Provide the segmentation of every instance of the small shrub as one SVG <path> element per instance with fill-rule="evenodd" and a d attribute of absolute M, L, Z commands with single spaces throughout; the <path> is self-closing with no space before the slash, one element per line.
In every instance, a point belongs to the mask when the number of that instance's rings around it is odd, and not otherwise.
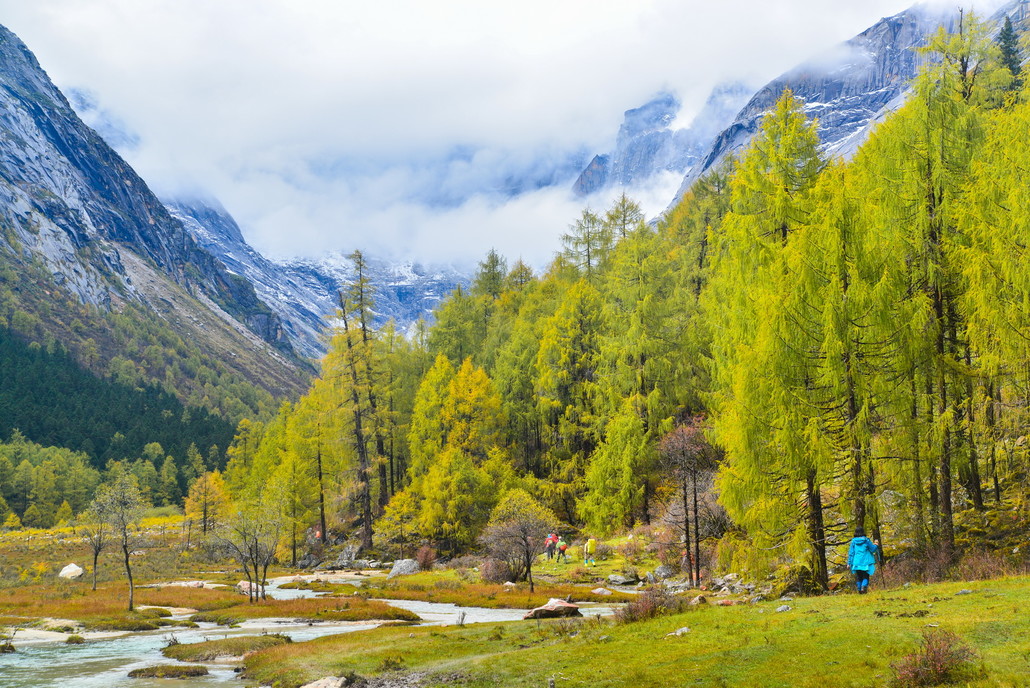
<path fill-rule="evenodd" d="M 84 644 L 85 640 L 82 635 L 75 634 L 71 634 L 66 638 L 65 643 L 71 645 Z"/>
<path fill-rule="evenodd" d="M 130 671 L 128 675 L 131 678 L 183 678 L 205 676 L 209 673 L 207 668 L 203 666 L 163 665 L 147 667 Z"/>
<path fill-rule="evenodd" d="M 912 550 L 893 558 L 882 567 L 882 584 L 887 588 L 897 587 L 907 582 L 933 583 L 947 580 L 956 569 L 951 559 L 941 547 L 935 547 L 927 550 Z M 966 565 L 970 570 L 985 565 L 985 560 L 981 558 L 978 564 L 972 560 Z"/>
<path fill-rule="evenodd" d="M 480 577 L 484 582 L 493 583 L 501 583 L 513 580 L 513 574 L 508 564 L 498 559 L 490 558 L 486 558 L 480 566 Z"/>
<path fill-rule="evenodd" d="M 579 582 L 593 580 L 594 574 L 591 570 L 581 565 L 577 565 L 568 574 L 571 580 Z"/>
<path fill-rule="evenodd" d="M 554 620 L 550 625 L 550 627 L 555 636 L 562 639 L 574 637 L 578 634 L 583 624 L 583 620 L 569 617 L 562 617 Z"/>
<path fill-rule="evenodd" d="M 162 608 L 147 608 L 137 610 L 137 613 L 142 617 L 148 619 L 153 619 L 166 618 L 172 615 L 169 610 Z"/>
<path fill-rule="evenodd" d="M 958 579 L 965 581 L 972 580 L 987 580 L 1015 574 L 1018 568 L 1011 564 L 1004 554 L 980 549 L 974 549 L 963 556 L 955 568 Z"/>
<path fill-rule="evenodd" d="M 595 554 L 597 560 L 607 560 L 612 558 L 615 552 L 614 548 L 607 544 L 602 542 L 597 542 Z"/>
<path fill-rule="evenodd" d="M 688 608 L 686 601 L 671 594 L 663 588 L 650 588 L 639 595 L 620 609 L 615 612 L 614 617 L 617 622 L 623 624 L 646 620 L 667 614 L 683 611 Z"/>
<path fill-rule="evenodd" d="M 977 655 L 956 634 L 942 629 L 928 629 L 923 633 L 922 647 L 915 652 L 903 657 L 897 662 L 890 664 L 894 675 L 891 685 L 897 688 L 912 688 L 926 686 L 936 686 L 956 681 L 972 671 L 972 663 Z"/>
<path fill-rule="evenodd" d="M 400 656 L 394 657 L 388 656 L 383 658 L 376 668 L 377 673 L 381 673 L 397 671 L 401 671 L 405 669 L 405 662 Z"/>
<path fill-rule="evenodd" d="M 822 588 L 810 569 L 806 566 L 800 565 L 782 567 L 775 574 L 771 593 L 771 597 L 775 599 L 787 594 L 807 596 L 821 594 Z"/>
<path fill-rule="evenodd" d="M 424 545 L 415 553 L 415 559 L 423 571 L 431 571 L 437 559 L 437 554 L 434 548 L 428 545 Z"/>
<path fill-rule="evenodd" d="M 644 552 L 644 547 L 639 539 L 633 538 L 620 545 L 616 548 L 618 553 L 630 564 L 639 564 L 642 560 Z"/>
<path fill-rule="evenodd" d="M 906 556 L 891 559 L 878 569 L 877 575 L 880 579 L 880 584 L 887 589 L 897 588 L 908 582 L 921 580 L 921 564 L 914 557 Z"/>
<path fill-rule="evenodd" d="M 473 569 L 479 567 L 483 560 L 482 558 L 474 555 L 462 555 L 464 556 L 454 558 L 447 562 L 446 567 L 452 569 L 456 569 L 460 571 L 466 569 Z"/>
<path fill-rule="evenodd" d="M 434 588 L 442 590 L 458 590 L 462 588 L 461 582 L 450 579 L 442 579 L 434 582 Z"/>

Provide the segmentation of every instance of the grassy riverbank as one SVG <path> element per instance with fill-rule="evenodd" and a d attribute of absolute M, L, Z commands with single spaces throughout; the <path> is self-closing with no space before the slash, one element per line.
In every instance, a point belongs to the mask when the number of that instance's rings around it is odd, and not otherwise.
<path fill-rule="evenodd" d="M 728 607 L 701 606 L 685 613 L 622 625 L 596 620 L 531 622 L 395 629 L 386 628 L 277 647 L 254 654 L 246 660 L 246 675 L 251 681 L 287 688 L 326 676 L 342 676 L 352 672 L 367 676 L 400 670 L 425 672 L 443 677 L 424 685 L 447 685 L 459 677 L 464 686 L 544 686 L 552 676 L 558 686 L 633 686 L 643 688 L 673 686 L 886 686 L 893 674 L 890 665 L 919 647 L 923 631 L 938 627 L 955 633 L 978 654 L 962 686 L 1025 686 L 1030 666 L 1030 579 L 1023 577 L 975 582 L 916 585 L 861 596 L 846 594 Z M 691 631 L 669 636 L 685 626 Z M 792 609 L 776 612 L 783 603 Z"/>
<path fill-rule="evenodd" d="M 571 598 L 579 602 L 604 602 L 608 603 L 625 602 L 633 598 L 632 594 L 617 592 L 607 595 L 592 593 L 590 587 L 563 582 L 556 578 L 537 583 L 532 594 L 527 583 L 507 587 L 501 584 L 481 583 L 477 575 L 465 575 L 463 580 L 454 570 L 437 570 L 428 572 L 390 579 L 376 578 L 366 581 L 358 593 L 363 596 L 456 604 L 462 606 L 515 609 L 530 609 L 544 604 L 551 598 Z"/>
<path fill-rule="evenodd" d="M 187 644 L 175 643 L 169 645 L 162 649 L 162 653 L 165 657 L 184 662 L 206 662 L 240 658 L 257 651 L 292 642 L 288 636 L 281 634 L 267 634 L 255 636 L 243 636 L 219 639 Z"/>

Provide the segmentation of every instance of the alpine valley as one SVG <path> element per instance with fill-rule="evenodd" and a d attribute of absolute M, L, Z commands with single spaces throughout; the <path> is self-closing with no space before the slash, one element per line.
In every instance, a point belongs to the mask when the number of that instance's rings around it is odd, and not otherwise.
<path fill-rule="evenodd" d="M 27 46 L 4 28 L 0 32 L 0 115 L 3 127 L 0 143 L 0 312 L 11 346 L 40 344 L 47 353 L 58 350 L 79 368 L 113 385 L 159 389 L 171 402 L 201 408 L 231 425 L 246 417 L 263 415 L 301 391 L 327 346 L 327 326 L 339 306 L 339 291 L 355 278 L 352 261 L 340 253 L 308 259 L 269 260 L 249 246 L 234 218 L 215 199 L 202 196 L 159 199 L 112 147 L 131 143 L 132 136 L 94 117 L 95 104 L 78 91 L 70 101 L 54 86 Z M 534 166 L 531 180 L 508 179 L 511 195 L 546 185 L 567 186 L 587 203 L 613 188 L 629 195 L 663 175 L 683 175 L 679 197 L 703 174 L 744 149 L 784 88 L 791 88 L 805 103 L 806 113 L 818 118 L 822 145 L 829 154 L 850 155 L 867 136 L 871 127 L 903 103 L 919 62 L 914 51 L 939 24 L 950 26 L 955 14 L 918 6 L 880 22 L 836 49 L 790 71 L 756 91 L 739 83 L 718 86 L 689 128 L 673 128 L 682 106 L 674 93 L 660 93 L 641 107 L 627 111 L 613 150 L 597 154 L 576 176 L 565 158 L 546 174 Z M 375 289 L 375 324 L 394 321 L 402 332 L 427 318 L 457 285 L 467 290 L 472 277 L 467 270 L 366 257 L 366 276 Z M 63 441 L 54 423 L 37 432 L 26 413 L 14 412 L 0 421 L 0 435 L 20 428 L 31 441 L 45 439 L 77 449 L 97 445 L 79 430 Z M 4 397 L 9 408 L 19 408 L 14 388 L 8 385 Z M 80 120 L 77 110 L 103 133 L 103 137 Z"/>
<path fill-rule="evenodd" d="M 464 231 L 451 211 L 540 198 L 579 206 L 545 268 L 490 251 L 470 270 L 367 256 L 356 246 L 314 258 L 271 260 L 248 244 L 248 226 L 204 191 L 159 198 L 113 147 L 132 147 L 133 136 L 102 117 L 85 91 L 65 98 L 17 36 L 0 27 L 0 674 L 16 688 L 88 681 L 124 687 L 123 677 L 206 677 L 185 685 L 344 686 L 572 686 L 1025 685 L 1030 567 L 1030 222 L 1030 80 L 1026 63 L 1030 0 L 1017 0 L 991 16 L 921 4 L 887 19 L 760 87 L 718 85 L 689 125 L 678 94 L 662 91 L 626 112 L 610 143 L 590 156 L 580 141 L 554 145 L 483 174 L 500 157 L 431 142 L 417 174 L 377 177 L 406 218 L 414 197 L 440 210 L 451 239 Z M 319 130 L 311 137 L 327 161 L 311 174 L 346 175 L 368 161 L 345 160 Z M 672 197 L 660 216 L 649 219 L 633 194 L 659 188 Z M 112 640 L 93 631 L 134 633 Z"/>

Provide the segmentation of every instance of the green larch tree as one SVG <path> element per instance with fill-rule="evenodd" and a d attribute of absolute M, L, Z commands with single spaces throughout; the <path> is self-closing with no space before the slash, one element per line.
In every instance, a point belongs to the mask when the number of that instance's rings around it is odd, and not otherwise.
<path fill-rule="evenodd" d="M 823 165 L 818 153 L 815 125 L 806 120 L 799 101 L 787 90 L 763 122 L 761 131 L 742 158 L 732 182 L 732 210 L 721 223 L 713 258 L 713 271 L 705 295 L 706 312 L 713 332 L 713 435 L 727 453 L 720 475 L 722 501 L 733 518 L 761 545 L 793 543 L 795 555 L 807 550 L 814 576 L 821 585 L 827 585 L 826 545 L 823 488 L 833 475 L 832 462 L 812 431 L 811 395 L 816 369 L 802 345 L 812 312 L 796 290 L 797 270 L 803 268 L 799 240 L 811 221 L 811 190 Z"/>

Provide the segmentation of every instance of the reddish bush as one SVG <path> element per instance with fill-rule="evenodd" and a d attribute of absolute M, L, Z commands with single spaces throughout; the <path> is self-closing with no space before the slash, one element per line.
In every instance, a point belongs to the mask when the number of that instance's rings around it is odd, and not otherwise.
<path fill-rule="evenodd" d="M 640 594 L 615 612 L 614 617 L 617 623 L 629 623 L 646 620 L 666 614 L 679 612 L 688 608 L 684 600 L 671 594 L 664 589 L 665 588 L 651 588 Z"/>
<path fill-rule="evenodd" d="M 481 563 L 479 568 L 480 576 L 483 582 L 494 583 L 502 583 L 514 580 L 514 576 L 508 564 L 501 560 L 493 558 L 487 558 Z"/>
<path fill-rule="evenodd" d="M 616 549 L 619 554 L 624 557 L 628 564 L 640 564 L 644 553 L 644 547 L 639 539 L 633 538 L 620 545 L 618 545 Z"/>
<path fill-rule="evenodd" d="M 971 664 L 977 655 L 957 635 L 946 630 L 932 628 L 924 631 L 921 649 L 904 657 L 891 665 L 894 675 L 891 685 L 901 688 L 912 688 L 924 686 L 936 686 L 955 681 L 972 669 Z"/>
<path fill-rule="evenodd" d="M 955 568 L 955 572 L 960 580 L 985 580 L 1014 574 L 1018 572 L 1019 567 L 1013 565 L 1004 554 L 980 549 L 974 549 L 964 555 Z"/>
<path fill-rule="evenodd" d="M 423 571 L 427 571 L 432 570 L 437 558 L 437 553 L 430 545 L 424 545 L 415 553 L 415 559 Z"/>
<path fill-rule="evenodd" d="M 483 561 L 482 557 L 474 555 L 462 555 L 464 556 L 453 558 L 446 563 L 447 568 L 454 569 L 470 569 L 479 567 Z"/>

